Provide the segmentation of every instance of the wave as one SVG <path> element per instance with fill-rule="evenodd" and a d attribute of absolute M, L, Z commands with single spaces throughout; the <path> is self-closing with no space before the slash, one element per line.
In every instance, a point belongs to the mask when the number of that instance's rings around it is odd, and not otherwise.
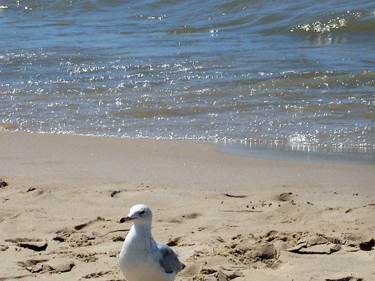
<path fill-rule="evenodd" d="M 12 12 L 23 13 L 28 12 L 48 21 L 54 19 L 56 14 L 60 14 L 59 18 L 72 17 L 73 22 L 79 20 L 81 14 L 93 13 L 93 21 L 86 24 L 97 24 L 102 21 L 126 24 L 135 21 L 142 21 L 153 30 L 175 34 L 194 33 L 207 33 L 211 31 L 223 33 L 234 32 L 241 36 L 248 34 L 272 35 L 277 34 L 321 34 L 342 32 L 373 33 L 375 29 L 375 11 L 372 1 L 361 1 L 354 3 L 348 0 L 344 1 L 334 0 L 312 3 L 308 1 L 285 1 L 259 0 L 249 1 L 241 0 L 199 1 L 145 0 L 132 2 L 115 0 L 43 0 L 39 1 L 27 1 L 7 3 L 1 6 L 2 16 Z M 139 24 L 138 29 L 143 26 Z"/>

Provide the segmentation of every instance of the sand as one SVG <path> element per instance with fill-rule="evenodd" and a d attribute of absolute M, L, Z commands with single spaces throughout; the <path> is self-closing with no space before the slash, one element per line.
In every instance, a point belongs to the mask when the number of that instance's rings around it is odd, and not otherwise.
<path fill-rule="evenodd" d="M 375 166 L 278 161 L 236 156 L 220 153 L 214 144 L 168 140 L 130 139 L 60 135 L 13 133 L 2 131 L 0 135 L 0 280 L 124 280 L 118 265 L 118 257 L 124 238 L 132 224 L 118 224 L 119 219 L 127 214 L 131 206 L 138 203 L 147 204 L 154 212 L 153 233 L 155 240 L 170 244 L 187 266 L 175 280 L 183 280 L 290 280 L 375 280 L 375 187 Z"/>

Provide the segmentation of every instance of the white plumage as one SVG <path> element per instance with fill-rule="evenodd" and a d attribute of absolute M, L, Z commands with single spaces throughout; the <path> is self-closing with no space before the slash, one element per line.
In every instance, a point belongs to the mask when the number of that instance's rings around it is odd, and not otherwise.
<path fill-rule="evenodd" d="M 125 240 L 120 255 L 119 262 L 123 274 L 128 281 L 173 281 L 178 272 L 182 270 L 185 266 L 179 261 L 178 257 L 169 246 L 155 241 L 151 235 L 152 213 L 150 209 L 145 204 L 140 204 L 132 207 L 127 217 L 122 218 L 119 222 L 123 222 L 131 220 L 134 223 Z"/>

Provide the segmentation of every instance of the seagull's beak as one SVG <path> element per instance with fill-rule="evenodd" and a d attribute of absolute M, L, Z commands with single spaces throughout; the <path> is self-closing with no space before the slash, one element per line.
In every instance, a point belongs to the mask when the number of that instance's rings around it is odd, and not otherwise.
<path fill-rule="evenodd" d="M 122 223 L 132 220 L 133 220 L 133 218 L 128 216 L 126 217 L 121 218 L 119 222 Z"/>

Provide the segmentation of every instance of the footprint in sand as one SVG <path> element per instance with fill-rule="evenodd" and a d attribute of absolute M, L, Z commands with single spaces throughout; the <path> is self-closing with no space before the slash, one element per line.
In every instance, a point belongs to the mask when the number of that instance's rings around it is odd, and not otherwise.
<path fill-rule="evenodd" d="M 8 186 L 8 183 L 1 179 L 0 180 L 0 188 L 2 188 Z"/>
<path fill-rule="evenodd" d="M 128 188 L 117 190 L 111 190 L 110 192 L 110 196 L 117 199 L 129 196 L 129 193 L 139 192 L 148 191 L 152 191 L 154 188 L 148 185 L 144 185 L 142 182 L 142 184 L 133 186 L 131 186 Z"/>
<path fill-rule="evenodd" d="M 61 258 L 51 259 L 53 260 L 39 259 L 41 260 L 34 259 L 28 260 L 24 262 L 18 262 L 17 264 L 22 267 L 24 267 L 24 268 L 32 273 L 39 273 L 43 272 L 56 273 L 62 273 L 66 272 L 71 271 L 75 264 L 73 261 L 67 259 Z"/>
<path fill-rule="evenodd" d="M 35 251 L 43 251 L 47 249 L 48 244 L 47 242 L 42 240 L 43 239 L 38 239 L 20 238 L 17 238 L 13 239 L 6 239 L 5 242 L 8 242 L 13 243 L 20 247 L 29 249 Z"/>
<path fill-rule="evenodd" d="M 82 277 L 83 279 L 87 279 L 98 278 L 105 275 L 110 274 L 113 272 L 111 271 L 99 271 L 101 272 L 97 272 L 89 274 L 88 274 Z"/>
<path fill-rule="evenodd" d="M 293 200 L 294 196 L 292 192 L 287 192 L 289 193 L 281 193 L 278 198 L 281 201 L 289 201 Z"/>
<path fill-rule="evenodd" d="M 83 230 L 87 231 L 90 230 L 94 230 L 102 228 L 105 228 L 108 223 L 109 222 L 105 219 L 101 217 L 97 217 L 97 219 L 89 221 L 89 222 L 81 224 L 75 226 L 74 229 L 78 231 Z"/>
<path fill-rule="evenodd" d="M 186 219 L 195 219 L 203 215 L 199 213 L 191 213 L 189 214 L 181 216 Z"/>

